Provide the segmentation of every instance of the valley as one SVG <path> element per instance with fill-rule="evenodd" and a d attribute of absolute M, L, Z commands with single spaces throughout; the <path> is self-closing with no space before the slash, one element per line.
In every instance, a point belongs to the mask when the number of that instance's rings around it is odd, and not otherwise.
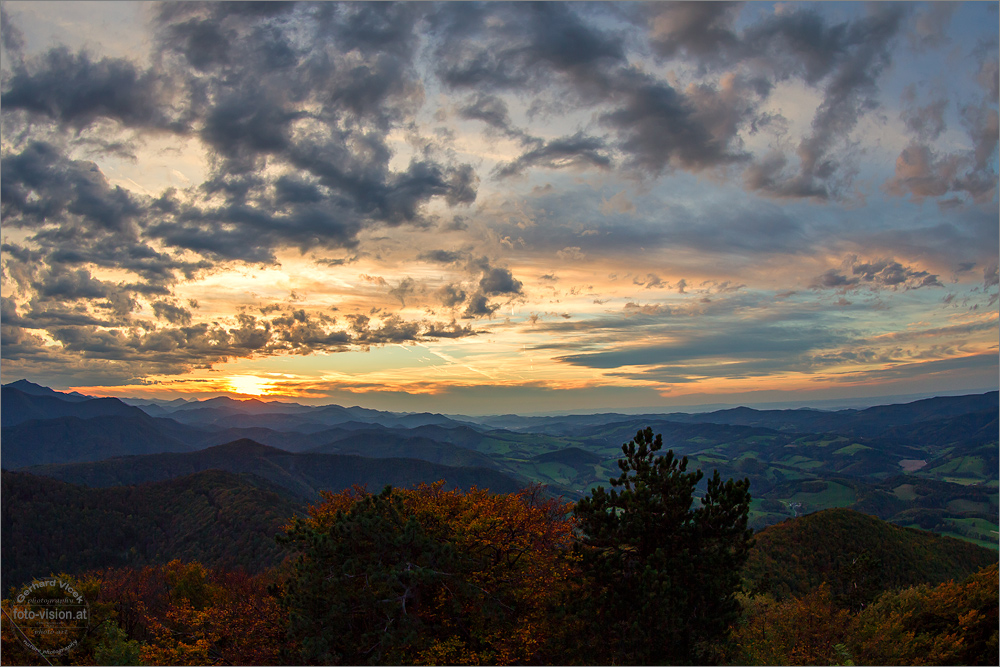
<path fill-rule="evenodd" d="M 788 518 L 832 508 L 851 508 L 903 526 L 933 531 L 996 549 L 998 505 L 998 393 L 926 399 L 904 404 L 835 411 L 727 409 L 704 413 L 570 415 L 558 417 L 463 417 L 426 413 L 393 413 L 367 409 L 219 398 L 204 401 L 157 403 L 65 394 L 23 380 L 2 386 L 2 468 L 88 487 L 104 488 L 166 481 L 214 469 L 265 480 L 302 502 L 314 501 L 321 490 L 337 491 L 359 484 L 371 489 L 443 480 L 452 488 L 479 487 L 502 493 L 541 483 L 548 494 L 575 501 L 616 474 L 621 445 L 646 426 L 663 435 L 664 446 L 708 473 L 717 469 L 724 478 L 749 478 L 752 492 L 751 526 L 758 530 Z"/>

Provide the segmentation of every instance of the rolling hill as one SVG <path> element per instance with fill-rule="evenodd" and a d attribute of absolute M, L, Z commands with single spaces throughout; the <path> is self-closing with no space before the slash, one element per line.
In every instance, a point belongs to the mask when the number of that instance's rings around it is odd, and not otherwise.
<path fill-rule="evenodd" d="M 132 414 L 101 416 L 86 418 L 71 416 L 26 421 L 0 428 L 0 437 L 3 443 L 2 460 L 4 469 L 16 469 L 34 465 L 97 461 L 116 456 L 168 452 L 184 452 L 192 449 L 189 445 L 167 434 L 149 417 L 139 411 L 138 417 Z"/>
<path fill-rule="evenodd" d="M 359 484 L 378 491 L 384 486 L 409 487 L 422 482 L 428 483 L 443 479 L 448 487 L 468 488 L 475 486 L 501 493 L 517 491 L 528 483 L 491 469 L 472 467 L 452 467 L 410 458 L 371 458 L 352 455 L 317 453 L 291 453 L 248 440 L 241 440 L 189 453 L 170 453 L 120 457 L 94 462 L 29 467 L 26 472 L 92 487 L 107 487 L 167 480 L 202 471 L 216 469 L 237 473 L 250 473 L 266 479 L 303 499 L 315 500 L 320 490 L 338 491 Z"/>
<path fill-rule="evenodd" d="M 777 597 L 798 596 L 827 581 L 834 595 L 845 596 L 856 586 L 866 585 L 871 593 L 925 583 L 935 584 L 950 580 L 961 580 L 997 560 L 997 552 L 964 541 L 930 532 L 897 526 L 868 515 L 847 509 L 830 509 L 787 520 L 758 532 L 743 574 L 748 589 L 771 593 Z"/>
<path fill-rule="evenodd" d="M 278 564 L 287 555 L 273 539 L 290 517 L 303 511 L 302 505 L 282 490 L 276 490 L 263 479 L 214 470 L 156 483 L 100 489 L 88 488 L 21 472 L 2 472 L 2 584 L 5 591 L 32 578 L 57 573 L 79 573 L 87 569 L 169 562 L 173 559 L 196 560 L 210 566 L 258 571 Z"/>

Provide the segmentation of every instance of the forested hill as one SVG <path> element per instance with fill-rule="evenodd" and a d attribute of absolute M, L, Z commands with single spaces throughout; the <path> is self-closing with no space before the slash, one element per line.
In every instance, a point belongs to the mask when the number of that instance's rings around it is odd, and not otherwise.
<path fill-rule="evenodd" d="M 379 490 L 386 485 L 407 488 L 422 482 L 427 483 L 443 479 L 449 487 L 469 488 L 475 486 L 499 493 L 514 492 L 528 483 L 491 469 L 475 467 L 453 467 L 411 458 L 373 458 L 351 455 L 320 453 L 291 453 L 244 439 L 194 452 L 154 454 L 113 458 L 104 461 L 32 467 L 24 471 L 94 487 L 103 487 L 166 480 L 200 471 L 216 469 L 239 473 L 250 473 L 265 478 L 305 500 L 316 500 L 320 490 L 337 491 L 359 485 Z"/>
<path fill-rule="evenodd" d="M 261 478 L 216 470 L 211 470 L 164 482 L 95 490 L 21 472 L 2 472 L 2 525 L 3 543 L 2 580 L 3 592 L 35 577 L 56 573 L 78 573 L 88 569 L 168 562 L 173 559 L 199 561 L 209 566 L 257 571 L 276 565 L 286 556 L 273 538 L 291 517 L 303 512 L 303 505 Z"/>
<path fill-rule="evenodd" d="M 744 573 L 745 586 L 751 590 L 768 592 L 780 597 L 801 596 L 825 582 L 829 584 L 834 595 L 874 597 L 876 593 L 923 583 L 936 584 L 951 580 L 961 580 L 997 561 L 998 552 L 959 539 L 895 525 L 849 509 L 830 509 L 787 520 L 757 533 Z"/>

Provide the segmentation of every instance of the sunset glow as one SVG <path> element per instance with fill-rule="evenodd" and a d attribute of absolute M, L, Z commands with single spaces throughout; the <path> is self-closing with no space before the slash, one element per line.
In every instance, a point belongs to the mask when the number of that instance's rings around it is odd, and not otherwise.
<path fill-rule="evenodd" d="M 6 3 L 3 7 L 3 375 L 85 393 L 167 399 L 225 395 L 454 413 L 522 412 L 831 399 L 989 390 L 998 385 L 998 24 L 996 3 L 542 3 L 276 4 L 251 12 L 231 3 Z"/>
<path fill-rule="evenodd" d="M 230 391 L 237 394 L 257 396 L 261 396 L 268 392 L 269 384 L 266 380 L 253 376 L 230 376 L 227 380 L 230 387 Z"/>

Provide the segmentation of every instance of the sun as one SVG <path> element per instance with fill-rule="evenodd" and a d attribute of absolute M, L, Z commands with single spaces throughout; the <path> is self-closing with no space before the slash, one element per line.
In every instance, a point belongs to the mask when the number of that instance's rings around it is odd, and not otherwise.
<path fill-rule="evenodd" d="M 265 394 L 270 384 L 267 380 L 251 375 L 241 375 L 239 376 L 229 376 L 227 379 L 230 389 L 233 393 L 247 395 L 259 396 Z"/>

